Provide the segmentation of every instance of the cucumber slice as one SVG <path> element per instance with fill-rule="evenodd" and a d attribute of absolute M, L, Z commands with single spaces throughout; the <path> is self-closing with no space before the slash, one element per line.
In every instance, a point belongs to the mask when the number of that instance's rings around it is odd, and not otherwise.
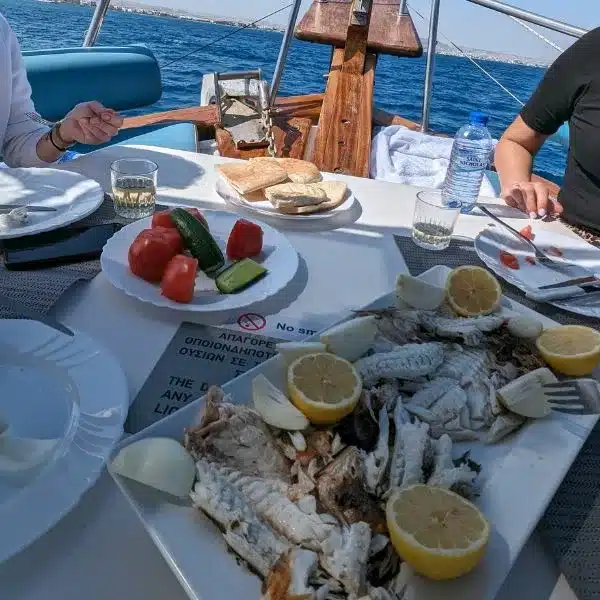
<path fill-rule="evenodd" d="M 215 280 L 217 287 L 221 293 L 228 294 L 235 293 L 245 288 L 267 273 L 267 269 L 251 259 L 247 258 L 234 263 L 218 275 Z"/>
<path fill-rule="evenodd" d="M 207 274 L 213 274 L 224 265 L 224 255 L 217 243 L 208 230 L 199 220 L 182 208 L 175 208 L 171 213 L 171 218 L 182 238 L 186 247 L 192 256 L 198 260 L 199 268 Z"/>

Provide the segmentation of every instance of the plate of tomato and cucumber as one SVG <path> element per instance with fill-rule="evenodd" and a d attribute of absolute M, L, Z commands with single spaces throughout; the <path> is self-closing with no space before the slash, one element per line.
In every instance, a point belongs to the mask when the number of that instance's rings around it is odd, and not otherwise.
<path fill-rule="evenodd" d="M 239 217 L 229 212 L 176 207 L 130 224 L 118 231 L 106 244 L 101 255 L 101 265 L 104 274 L 113 285 L 128 295 L 156 306 L 188 311 L 203 312 L 225 311 L 244 308 L 273 296 L 287 285 L 295 276 L 299 262 L 295 249 L 283 234 L 264 223 Z"/>

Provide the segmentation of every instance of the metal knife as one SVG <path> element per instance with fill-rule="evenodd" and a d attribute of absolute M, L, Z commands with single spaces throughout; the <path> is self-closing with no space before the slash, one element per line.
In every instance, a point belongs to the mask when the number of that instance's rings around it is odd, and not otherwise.
<path fill-rule="evenodd" d="M 563 288 L 563 287 L 578 286 L 594 284 L 600 284 L 600 278 L 593 276 L 588 276 L 586 277 L 582 277 L 570 279 L 557 283 L 541 286 L 539 286 L 538 290 L 547 290 Z"/>
<path fill-rule="evenodd" d="M 63 324 L 53 318 L 41 315 L 24 306 L 23 304 L 3 295 L 0 295 L 0 306 L 4 306 L 16 314 L 22 317 L 42 323 L 54 329 L 71 337 L 74 337 L 74 332 Z"/>
<path fill-rule="evenodd" d="M 0 204 L 0 212 L 9 212 L 15 209 L 20 208 L 25 208 L 29 211 L 34 212 L 55 212 L 59 209 L 53 207 L 37 205 L 17 204 Z"/>

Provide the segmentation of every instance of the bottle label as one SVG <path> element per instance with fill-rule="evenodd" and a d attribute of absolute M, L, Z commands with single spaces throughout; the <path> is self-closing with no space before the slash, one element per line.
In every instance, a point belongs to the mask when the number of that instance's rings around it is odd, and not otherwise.
<path fill-rule="evenodd" d="M 479 152 L 459 152 L 455 157 L 454 167 L 462 171 L 478 171 L 487 169 L 489 161 L 487 155 L 483 155 Z"/>

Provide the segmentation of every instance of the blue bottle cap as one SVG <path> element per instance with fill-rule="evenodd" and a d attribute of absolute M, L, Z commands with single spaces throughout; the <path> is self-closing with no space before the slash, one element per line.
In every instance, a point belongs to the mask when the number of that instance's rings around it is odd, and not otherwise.
<path fill-rule="evenodd" d="M 470 123 L 473 124 L 479 124 L 485 126 L 487 125 L 489 117 L 485 113 L 477 111 L 475 111 L 470 113 Z"/>

